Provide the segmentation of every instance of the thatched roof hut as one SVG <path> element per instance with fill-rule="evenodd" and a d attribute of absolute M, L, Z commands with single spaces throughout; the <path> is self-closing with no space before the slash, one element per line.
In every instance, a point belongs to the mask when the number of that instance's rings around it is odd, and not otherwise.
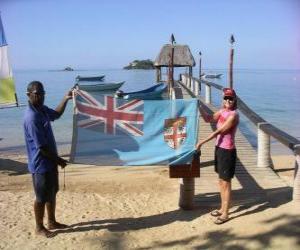
<path fill-rule="evenodd" d="M 195 61 L 193 56 L 188 46 L 187 45 L 171 44 L 165 44 L 160 51 L 154 62 L 154 65 L 156 69 L 157 82 L 161 82 L 161 67 L 169 67 L 170 65 L 171 55 L 172 51 L 172 47 L 174 48 L 173 65 L 173 67 L 188 67 L 189 69 L 189 73 L 192 74 L 192 67 L 195 66 Z"/>
<path fill-rule="evenodd" d="M 177 45 L 165 44 L 160 51 L 159 55 L 156 58 L 154 64 L 155 67 L 168 67 L 170 64 L 170 58 L 172 47 L 174 47 L 174 57 L 173 66 L 176 67 L 191 67 L 195 66 L 195 61 L 192 55 L 188 46 L 186 45 Z"/>

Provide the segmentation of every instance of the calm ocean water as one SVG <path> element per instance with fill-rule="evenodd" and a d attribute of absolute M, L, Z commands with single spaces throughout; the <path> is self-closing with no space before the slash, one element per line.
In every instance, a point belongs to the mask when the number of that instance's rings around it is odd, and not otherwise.
<path fill-rule="evenodd" d="M 300 140 L 300 70 L 236 70 L 234 73 L 234 87 L 237 91 L 238 95 L 256 112 L 266 120 L 293 136 Z M 155 81 L 155 71 L 151 70 L 122 70 L 118 69 L 110 70 L 105 70 L 92 70 L 65 72 L 61 71 L 20 71 L 15 71 L 14 75 L 18 96 L 20 103 L 27 104 L 26 87 L 29 82 L 33 80 L 38 80 L 44 83 L 46 94 L 45 104 L 50 107 L 56 107 L 65 93 L 74 85 L 76 75 L 106 75 L 106 81 L 126 81 L 121 90 L 129 91 L 132 90 L 139 90 L 152 85 Z M 0 152 L 14 152 L 18 151 L 25 152 L 24 140 L 22 126 L 22 120 L 25 107 L 20 108 L 0 109 L 0 147 Z M 55 135 L 59 148 L 63 147 L 67 151 L 70 145 L 72 134 L 72 102 L 70 102 L 62 118 L 53 123 L 53 127 Z M 255 147 L 256 144 L 256 130 L 249 122 L 243 119 L 240 127 Z M 204 72 L 223 73 L 222 78 L 214 81 L 220 85 L 227 86 L 227 74 L 225 70 L 207 70 Z M 274 141 L 272 141 L 272 149 L 274 153 L 290 153 Z M 220 105 L 220 92 L 213 89 L 213 101 L 216 105 Z M 180 71 L 175 71 L 175 79 L 177 79 Z M 193 74 L 197 77 L 197 71 Z"/>

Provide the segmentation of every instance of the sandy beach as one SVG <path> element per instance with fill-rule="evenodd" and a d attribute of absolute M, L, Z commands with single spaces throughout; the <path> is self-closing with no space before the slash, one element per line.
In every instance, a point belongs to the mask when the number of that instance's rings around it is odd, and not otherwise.
<path fill-rule="evenodd" d="M 18 154 L 10 155 L 1 154 L 0 167 L 0 199 L 1 217 L 0 232 L 1 236 L 0 249 L 151 249 L 280 249 L 287 248 L 291 250 L 300 248 L 300 221 L 299 210 L 291 201 L 279 202 L 274 197 L 265 204 L 232 207 L 231 215 L 235 218 L 222 225 L 215 225 L 209 213 L 212 208 L 197 206 L 193 211 L 183 211 L 178 208 L 179 186 L 179 180 L 168 178 L 168 168 L 164 166 L 152 167 L 99 167 L 83 165 L 69 165 L 66 170 L 66 175 L 65 179 L 66 189 L 63 191 L 63 171 L 60 172 L 60 191 L 57 198 L 57 219 L 61 222 L 71 225 L 68 229 L 56 231 L 56 237 L 49 239 L 35 235 L 33 205 L 34 195 L 31 184 L 31 176 L 27 173 L 26 156 Z M 275 156 L 273 160 L 276 171 L 290 184 L 292 183 L 293 167 L 293 156 Z"/>

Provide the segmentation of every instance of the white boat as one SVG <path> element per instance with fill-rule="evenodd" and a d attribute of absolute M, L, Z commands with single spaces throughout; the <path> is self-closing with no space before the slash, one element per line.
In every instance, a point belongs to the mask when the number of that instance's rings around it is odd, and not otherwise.
<path fill-rule="evenodd" d="M 219 78 L 223 75 L 221 74 L 205 74 L 201 75 L 201 78 L 209 78 L 207 79 Z"/>

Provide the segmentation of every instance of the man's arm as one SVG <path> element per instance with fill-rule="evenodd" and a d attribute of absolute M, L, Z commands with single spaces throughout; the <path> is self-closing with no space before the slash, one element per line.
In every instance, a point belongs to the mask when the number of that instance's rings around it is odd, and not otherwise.
<path fill-rule="evenodd" d="M 59 115 L 59 117 L 64 113 L 68 100 L 72 99 L 72 90 L 70 90 L 63 98 L 61 102 L 56 108 L 55 111 L 56 109 L 56 111 Z"/>
<path fill-rule="evenodd" d="M 50 150 L 49 149 L 47 146 L 43 146 L 39 148 L 41 149 L 40 150 L 42 154 L 42 155 L 50 160 L 55 164 L 59 165 L 63 168 L 67 165 L 67 161 L 60 157 L 55 153 Z"/>

